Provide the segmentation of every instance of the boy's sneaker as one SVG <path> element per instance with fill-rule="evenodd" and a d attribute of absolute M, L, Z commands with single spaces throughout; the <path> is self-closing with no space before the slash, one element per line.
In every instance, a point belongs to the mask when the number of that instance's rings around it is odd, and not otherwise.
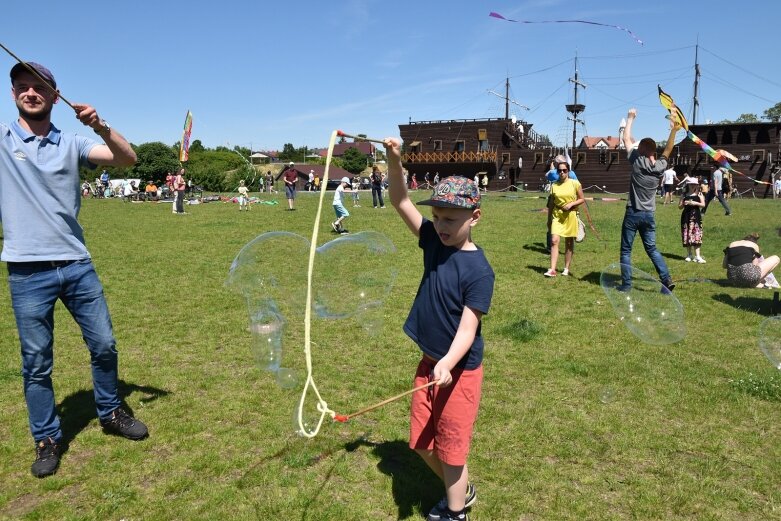
<path fill-rule="evenodd" d="M 684 259 L 685 261 L 686 262 L 692 262 L 692 257 L 688 256 Z"/>
<path fill-rule="evenodd" d="M 450 511 L 446 508 L 445 510 L 436 514 L 430 513 L 426 519 L 426 521 L 469 521 L 468 514 L 464 511 L 457 514 Z M 437 517 L 432 517 L 433 514 Z"/>
<path fill-rule="evenodd" d="M 133 440 L 139 440 L 148 436 L 148 430 L 145 424 L 134 418 L 121 408 L 116 408 L 107 419 L 101 419 L 100 422 L 104 430 L 124 437 Z"/>
<path fill-rule="evenodd" d="M 339 226 L 336 222 L 332 222 L 331 224 L 333 231 L 339 233 Z"/>
<path fill-rule="evenodd" d="M 544 274 L 544 276 L 549 277 L 556 277 L 557 274 L 555 270 L 549 269 Z"/>
<path fill-rule="evenodd" d="M 693 260 L 697 263 L 706 263 L 705 259 L 700 256 L 698 256 Z"/>
<path fill-rule="evenodd" d="M 31 467 L 31 473 L 36 477 L 40 478 L 54 474 L 58 468 L 60 456 L 60 446 L 50 437 L 48 437 L 36 443 L 36 459 Z"/>
<path fill-rule="evenodd" d="M 447 497 L 444 497 L 434 506 L 428 515 L 427 520 L 438 521 L 438 520 L 459 519 L 457 516 L 456 518 L 450 517 L 443 517 L 447 511 Z M 467 487 L 465 502 L 465 509 L 474 505 L 477 499 L 475 486 L 470 482 Z M 469 519 L 466 517 L 462 519 Z"/>
<path fill-rule="evenodd" d="M 569 270 L 566 268 L 562 271 L 561 275 L 564 276 L 569 276 L 570 274 Z"/>

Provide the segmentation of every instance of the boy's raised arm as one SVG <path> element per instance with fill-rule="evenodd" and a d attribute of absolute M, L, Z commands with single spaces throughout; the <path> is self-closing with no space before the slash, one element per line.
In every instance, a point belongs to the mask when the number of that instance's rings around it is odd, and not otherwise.
<path fill-rule="evenodd" d="M 409 198 L 406 185 L 404 181 L 401 162 L 400 144 L 399 140 L 392 138 L 386 138 L 384 141 L 388 163 L 388 179 L 389 185 L 388 190 L 390 199 L 393 206 L 415 236 L 419 236 L 419 233 L 423 218 L 421 213 Z"/>

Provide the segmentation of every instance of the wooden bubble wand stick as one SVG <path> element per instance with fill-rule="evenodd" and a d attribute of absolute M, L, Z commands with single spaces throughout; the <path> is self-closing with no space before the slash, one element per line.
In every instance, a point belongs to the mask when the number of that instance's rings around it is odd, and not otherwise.
<path fill-rule="evenodd" d="M 383 140 L 353 135 L 347 134 L 340 130 L 337 130 L 337 136 L 342 137 L 351 138 L 357 141 L 374 142 L 372 143 L 384 144 Z"/>
<path fill-rule="evenodd" d="M 343 415 L 335 414 L 333 420 L 343 423 L 354 417 L 358 416 L 376 409 L 408 395 L 435 385 L 438 381 L 434 380 L 425 384 L 406 391 L 397 395 L 382 401 L 378 403 L 354 413 L 347 415 Z"/>
<path fill-rule="evenodd" d="M 20 64 L 24 67 L 32 74 L 37 78 L 43 82 L 46 86 L 64 102 L 73 109 L 76 110 L 74 106 L 63 96 L 59 92 L 56 88 L 51 85 L 48 80 L 42 77 L 38 72 L 23 61 L 15 54 L 1 43 L 0 42 L 0 47 L 4 50 L 11 56 Z"/>

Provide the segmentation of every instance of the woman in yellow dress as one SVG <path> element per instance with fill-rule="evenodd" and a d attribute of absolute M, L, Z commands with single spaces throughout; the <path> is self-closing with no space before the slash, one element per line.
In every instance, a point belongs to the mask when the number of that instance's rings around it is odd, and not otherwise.
<path fill-rule="evenodd" d="M 551 195 L 548 209 L 552 216 L 551 232 L 552 236 L 550 269 L 543 275 L 554 278 L 557 274 L 557 266 L 560 238 L 565 238 L 565 265 L 562 275 L 567 277 L 574 252 L 574 244 L 578 228 L 578 222 L 576 208 L 585 202 L 580 182 L 569 178 L 569 165 L 565 162 L 559 162 L 556 167 L 559 175 L 559 180 L 551 185 Z"/>

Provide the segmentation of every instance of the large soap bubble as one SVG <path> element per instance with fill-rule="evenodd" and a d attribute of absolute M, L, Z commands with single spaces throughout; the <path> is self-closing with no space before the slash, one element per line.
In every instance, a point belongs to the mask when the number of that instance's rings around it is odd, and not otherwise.
<path fill-rule="evenodd" d="M 759 347 L 763 353 L 773 365 L 777 369 L 781 370 L 781 316 L 773 316 L 765 319 L 760 325 L 759 330 Z"/>
<path fill-rule="evenodd" d="M 283 386 L 296 386 L 294 374 L 279 374 L 282 360 L 283 342 L 286 322 L 294 317 L 302 315 L 305 308 L 306 268 L 309 251 L 309 241 L 298 235 L 286 232 L 269 232 L 258 236 L 243 247 L 231 265 L 226 285 L 245 296 L 249 319 L 249 329 L 252 336 L 251 351 L 259 367 L 277 373 L 277 382 Z"/>
<path fill-rule="evenodd" d="M 246 297 L 250 306 L 252 302 L 273 301 L 278 309 L 286 319 L 291 320 L 294 315 L 303 315 L 305 307 L 306 281 L 306 269 L 309 253 L 309 241 L 295 233 L 274 231 L 262 234 L 245 245 L 240 251 L 232 263 L 226 284 Z"/>
<path fill-rule="evenodd" d="M 659 345 L 675 343 L 684 338 L 686 333 L 683 307 L 676 297 L 654 277 L 629 265 L 614 263 L 604 269 L 600 278 L 601 286 L 619 319 L 635 336 L 645 343 Z"/>
<path fill-rule="evenodd" d="M 378 232 L 368 231 L 354 234 L 344 235 L 317 248 L 314 310 L 320 318 L 343 319 L 362 313 L 374 315 L 387 296 L 396 278 L 395 256 L 396 248 L 386 236 Z"/>

